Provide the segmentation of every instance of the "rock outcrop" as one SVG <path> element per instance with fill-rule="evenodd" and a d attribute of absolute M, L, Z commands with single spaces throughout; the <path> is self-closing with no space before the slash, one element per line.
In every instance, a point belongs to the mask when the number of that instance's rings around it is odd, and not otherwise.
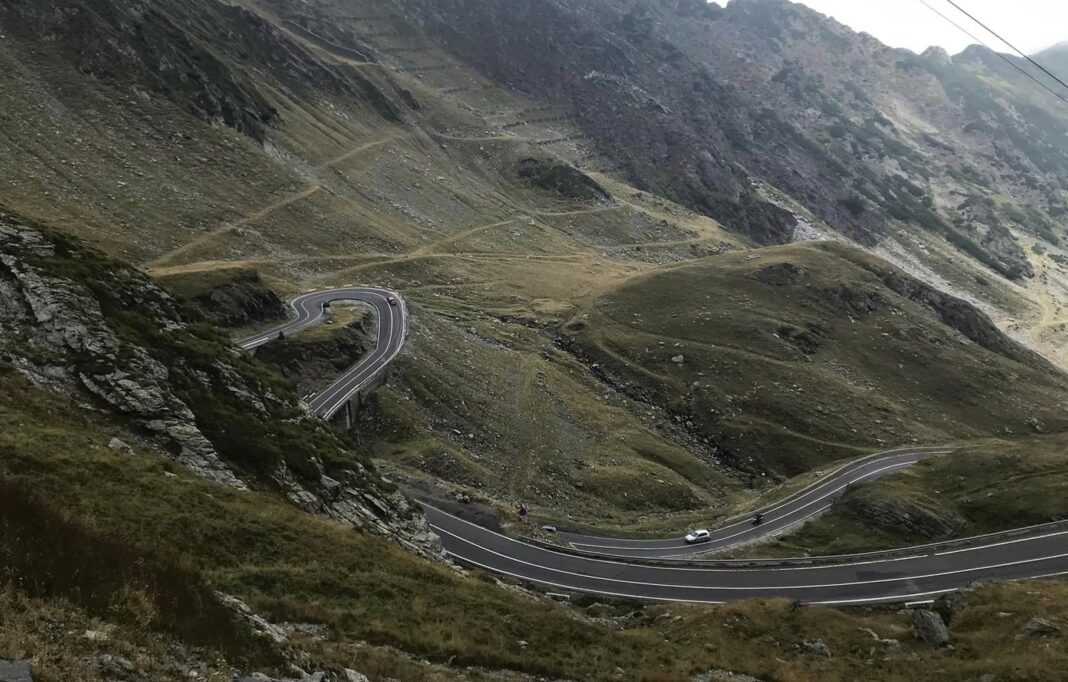
<path fill-rule="evenodd" d="M 940 615 L 933 611 L 922 609 L 913 611 L 913 633 L 916 639 L 926 644 L 937 647 L 941 647 L 949 645 L 951 637 L 948 628 Z"/>
<path fill-rule="evenodd" d="M 159 438 L 165 450 L 171 453 L 181 464 L 201 476 L 232 487 L 246 488 L 197 427 L 193 410 L 169 390 L 170 370 L 143 348 L 124 342 L 108 324 L 100 302 L 88 287 L 72 279 L 51 275 L 34 260 L 57 257 L 57 246 L 35 229 L 6 221 L 0 224 L 0 333 L 8 359 L 21 374 L 40 387 L 74 394 L 80 387 L 108 409 L 131 418 L 133 422 Z M 171 298 L 142 279 L 123 278 L 116 292 L 120 304 L 140 307 L 159 321 L 165 331 L 181 329 L 183 325 Z"/>
<path fill-rule="evenodd" d="M 33 682 L 31 664 L 27 661 L 8 661 L 0 660 L 0 682 Z"/>
<path fill-rule="evenodd" d="M 195 297 L 194 302 L 218 325 L 224 327 L 241 327 L 273 320 L 280 320 L 286 318 L 286 307 L 278 294 L 265 286 L 257 273 L 253 271 L 239 273 L 232 281 L 221 283 L 210 290 Z"/>
<path fill-rule="evenodd" d="M 952 512 L 912 498 L 901 496 L 870 498 L 862 494 L 849 496 L 845 503 L 851 512 L 868 524 L 890 533 L 931 540 L 950 538 L 965 525 L 964 519 Z"/>
<path fill-rule="evenodd" d="M 1037 617 L 1033 617 L 1024 625 L 1016 639 L 1029 638 L 1039 638 L 1053 636 L 1060 633 L 1061 627 L 1045 618 Z"/>
<path fill-rule="evenodd" d="M 342 327 L 335 327 L 329 334 L 310 337 L 303 335 L 273 340 L 255 351 L 256 359 L 278 367 L 284 375 L 294 381 L 302 393 L 314 392 L 331 383 L 342 373 L 353 365 L 377 343 L 377 316 L 368 315 Z M 335 308 L 340 308 L 342 304 L 335 304 Z"/>
<path fill-rule="evenodd" d="M 359 530 L 380 535 L 429 558 L 441 557 L 441 546 L 422 514 L 380 477 L 366 459 L 330 432 L 320 421 L 301 413 L 298 395 L 279 378 L 270 380 L 224 337 L 185 321 L 175 300 L 135 270 L 109 260 L 86 247 L 34 225 L 0 214 L 0 359 L 39 388 L 70 397 L 74 408 L 101 410 L 125 419 L 137 438 L 199 476 L 232 488 L 274 488 L 307 512 L 346 523 Z M 132 447 L 117 437 L 107 445 L 118 452 L 133 453 Z"/>

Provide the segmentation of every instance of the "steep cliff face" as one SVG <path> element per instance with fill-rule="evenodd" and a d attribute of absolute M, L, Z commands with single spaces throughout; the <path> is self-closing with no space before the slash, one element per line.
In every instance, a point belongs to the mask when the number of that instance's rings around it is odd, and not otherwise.
<path fill-rule="evenodd" d="M 734 97 L 707 70 L 680 52 L 674 45 L 647 34 L 648 22 L 611 2 L 568 3 L 545 0 L 516 4 L 455 1 L 397 0 L 398 11 L 435 34 L 466 59 L 498 81 L 515 86 L 534 96 L 565 107 L 581 126 L 614 159 L 637 185 L 714 216 L 739 231 L 767 244 L 788 242 L 797 223 L 788 212 L 759 198 L 750 185 L 749 175 L 738 162 L 737 148 L 753 141 L 753 136 L 773 134 L 773 128 L 755 132 L 747 113 L 733 104 Z"/>
<path fill-rule="evenodd" d="M 184 315 L 175 300 L 133 269 L 110 260 L 72 240 L 8 215 L 0 214 L 0 351 L 8 364 L 38 387 L 70 397 L 73 410 L 103 410 L 126 422 L 134 435 L 202 477 L 232 488 L 277 489 L 301 508 L 388 537 L 427 556 L 437 556 L 438 544 L 425 522 L 401 494 L 380 479 L 368 461 L 315 420 L 304 415 L 291 385 L 245 356 L 214 328 Z"/>
<path fill-rule="evenodd" d="M 263 143 L 267 129 L 281 122 L 281 114 L 262 92 L 262 74 L 267 71 L 298 91 L 326 93 L 367 100 L 385 119 L 397 120 L 400 110 L 383 92 L 357 72 L 327 66 L 309 51 L 259 15 L 238 6 L 201 0 L 190 2 L 148 2 L 141 0 L 119 3 L 102 0 L 50 0 L 46 2 L 0 1 L 0 24 L 23 38 L 45 42 L 68 54 L 82 72 L 117 84 L 166 96 L 203 119 L 229 126 Z"/>
<path fill-rule="evenodd" d="M 179 300 L 200 310 L 217 325 L 227 328 L 240 328 L 275 320 L 284 320 L 287 314 L 286 307 L 277 293 L 270 288 L 257 271 L 243 268 L 219 269 L 211 274 L 184 275 L 180 274 L 158 278 L 159 283 Z"/>

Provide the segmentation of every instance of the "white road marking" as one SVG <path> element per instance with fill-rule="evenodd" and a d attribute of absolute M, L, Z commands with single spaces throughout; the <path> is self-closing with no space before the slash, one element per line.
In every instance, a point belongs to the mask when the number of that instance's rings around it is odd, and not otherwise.
<path fill-rule="evenodd" d="M 914 460 L 884 467 L 869 473 L 864 476 L 849 482 L 790 512 L 791 515 L 804 510 L 839 492 L 855 484 L 889 471 L 905 468 L 919 460 Z M 633 558 L 671 558 L 681 556 L 694 556 L 720 550 L 727 549 L 739 543 L 710 547 L 697 551 L 671 554 L 642 556 Z M 754 526 L 743 531 L 713 540 L 712 544 L 725 541 L 748 534 L 757 529 L 763 529 L 759 526 Z M 825 506 L 800 520 L 794 521 L 778 530 L 784 530 L 797 525 L 831 507 Z M 635 551 L 655 551 L 662 548 L 608 547 L 603 549 L 625 549 Z M 576 549 L 596 546 L 590 545 L 569 543 Z M 594 554 L 604 554 L 610 556 L 631 556 L 609 554 L 605 552 L 590 552 Z M 676 547 L 675 550 L 682 550 L 684 547 Z M 667 551 L 673 548 L 663 548 Z M 762 535 L 757 533 L 758 538 Z"/>
<path fill-rule="evenodd" d="M 866 580 L 849 581 L 832 583 L 791 585 L 787 584 L 764 585 L 728 586 L 696 585 L 672 583 L 658 583 L 621 579 L 575 572 L 535 563 L 501 553 L 432 524 L 436 531 L 452 537 L 461 542 L 512 562 L 549 572 L 592 580 L 654 588 L 708 591 L 749 591 L 758 592 L 771 591 L 775 592 L 837 588 L 916 581 L 982 571 L 984 572 L 1004 568 L 1053 560 L 1068 558 L 1068 553 L 1059 554 L 990 565 L 976 566 L 933 573 Z M 720 571 L 706 569 L 706 573 L 727 572 L 740 575 L 750 572 L 745 570 Z M 462 554 L 448 551 L 453 555 L 465 560 Z M 762 571 L 750 571 L 756 575 Z"/>
<path fill-rule="evenodd" d="M 315 323 L 323 317 L 326 303 L 345 299 L 371 303 L 379 320 L 379 332 L 376 347 L 373 352 L 346 372 L 327 388 L 309 397 L 311 410 L 323 418 L 330 419 L 346 401 L 372 381 L 400 354 L 404 344 L 403 329 L 399 337 L 395 328 L 393 306 L 389 305 L 388 297 L 393 296 L 402 305 L 403 300 L 397 292 L 371 287 L 355 288 L 308 292 L 290 301 L 289 306 L 295 315 L 293 319 L 273 329 L 238 343 L 242 349 L 250 350 L 265 344 L 278 337 L 279 333 L 290 333 Z M 332 293 L 338 294 L 336 298 L 327 298 L 321 301 L 315 311 L 309 308 L 310 302 L 318 298 L 328 297 Z M 381 308 L 388 309 L 388 322 L 382 317 Z M 400 319 L 406 329 L 406 322 L 402 315 Z"/>
<path fill-rule="evenodd" d="M 825 486 L 834 484 L 839 475 L 848 469 L 864 467 L 871 459 L 885 457 L 888 462 L 898 456 L 914 456 L 920 454 L 927 454 L 934 456 L 951 453 L 954 449 L 941 446 L 922 446 L 914 448 L 900 448 L 869 455 L 844 465 L 825 475 L 818 481 L 778 501 L 774 507 L 758 509 L 743 516 L 734 517 L 725 521 L 728 525 L 717 528 L 717 532 L 748 523 L 756 513 L 770 514 L 783 508 L 799 498 L 812 493 Z M 568 537 L 579 539 L 586 538 L 593 540 L 609 541 L 638 544 L 655 542 L 660 543 L 671 541 L 673 539 L 638 539 L 610 538 L 573 534 L 564 534 Z M 626 545 L 602 545 L 571 540 L 569 544 L 575 547 L 595 547 L 617 549 L 657 549 L 665 545 L 642 547 Z"/>

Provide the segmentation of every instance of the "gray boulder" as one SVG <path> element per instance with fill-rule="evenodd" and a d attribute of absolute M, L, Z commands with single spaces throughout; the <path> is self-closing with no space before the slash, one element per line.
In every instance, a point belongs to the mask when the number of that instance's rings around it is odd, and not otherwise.
<path fill-rule="evenodd" d="M 831 654 L 830 648 L 822 640 L 816 639 L 809 639 L 799 643 L 798 648 L 802 653 L 815 656 L 829 658 Z"/>
<path fill-rule="evenodd" d="M 116 438 L 112 438 L 108 445 L 108 448 L 116 452 L 129 455 L 135 453 L 132 447 L 117 437 Z"/>
<path fill-rule="evenodd" d="M 916 639 L 929 645 L 937 647 L 947 646 L 950 642 L 950 633 L 941 615 L 933 611 L 920 609 L 913 612 L 913 633 Z"/>
<path fill-rule="evenodd" d="M 594 603 L 586 608 L 586 613 L 591 616 L 597 618 L 603 618 L 611 616 L 613 613 L 613 609 L 610 605 L 602 603 Z"/>
<path fill-rule="evenodd" d="M 32 673 L 31 666 L 29 661 L 8 661 L 0 660 L 0 682 L 32 682 Z"/>
<path fill-rule="evenodd" d="M 1027 622 L 1023 627 L 1017 639 L 1028 637 L 1032 638 L 1052 636 L 1060 633 L 1060 627 L 1048 620 L 1040 617 L 1034 617 Z"/>

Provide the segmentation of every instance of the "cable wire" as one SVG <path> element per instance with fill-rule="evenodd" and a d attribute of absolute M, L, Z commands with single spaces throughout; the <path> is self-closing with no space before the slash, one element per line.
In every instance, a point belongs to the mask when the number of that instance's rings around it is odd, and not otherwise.
<path fill-rule="evenodd" d="M 1064 81 L 1014 45 L 962 7 L 953 0 L 945 0 L 951 5 L 996 38 L 1016 52 L 1027 61 L 1043 72 L 1062 86 L 1068 91 L 1068 84 Z"/>
<path fill-rule="evenodd" d="M 1056 91 L 1033 75 L 1007 56 L 989 47 L 986 42 L 967 29 L 925 0 L 917 0 L 923 5 L 978 43 L 989 49 L 1002 60 L 1051 94 L 1059 99 L 1066 104 L 1068 104 L 1068 97 Z"/>

